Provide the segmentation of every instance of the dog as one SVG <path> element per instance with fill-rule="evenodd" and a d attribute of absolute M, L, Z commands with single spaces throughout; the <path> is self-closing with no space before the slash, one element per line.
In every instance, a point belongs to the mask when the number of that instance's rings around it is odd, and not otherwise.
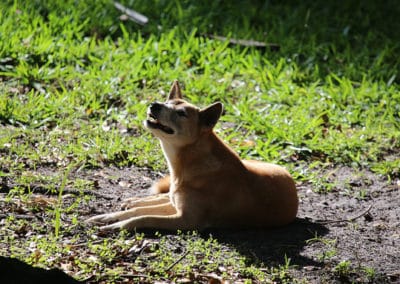
<path fill-rule="evenodd" d="M 205 108 L 201 109 L 183 100 L 181 91 L 178 81 L 174 81 L 165 103 L 154 102 L 148 107 L 147 118 L 143 125 L 159 140 L 168 165 L 170 175 L 163 178 L 153 185 L 153 191 L 158 194 L 149 197 L 127 200 L 123 205 L 127 210 L 95 216 L 89 219 L 90 223 L 102 224 L 101 229 L 106 230 L 124 229 L 131 230 L 146 228 L 168 230 L 201 230 L 207 228 L 265 228 L 287 225 L 295 219 L 298 208 L 298 198 L 295 183 L 288 171 L 280 166 L 255 160 L 241 160 L 235 152 L 217 137 L 213 130 L 223 111 L 223 104 L 217 102 Z"/>

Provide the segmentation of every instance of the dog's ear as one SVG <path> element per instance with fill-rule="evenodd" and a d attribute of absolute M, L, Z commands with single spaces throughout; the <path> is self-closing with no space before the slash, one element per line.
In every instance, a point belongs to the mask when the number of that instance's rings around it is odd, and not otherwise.
<path fill-rule="evenodd" d="M 180 90 L 179 82 L 176 80 L 175 80 L 172 85 L 170 91 L 168 98 L 168 100 L 178 99 L 182 99 L 181 88 Z"/>
<path fill-rule="evenodd" d="M 206 129 L 211 129 L 214 127 L 221 115 L 223 110 L 223 106 L 221 102 L 217 102 L 201 110 L 199 114 L 199 119 L 202 126 Z"/>

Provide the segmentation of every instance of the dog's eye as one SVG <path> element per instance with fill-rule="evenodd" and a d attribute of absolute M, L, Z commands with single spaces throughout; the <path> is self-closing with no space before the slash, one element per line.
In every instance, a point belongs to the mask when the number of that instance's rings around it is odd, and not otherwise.
<path fill-rule="evenodd" d="M 183 117 L 187 117 L 187 113 L 183 110 L 178 110 L 175 112 L 179 115 L 177 116 Z"/>

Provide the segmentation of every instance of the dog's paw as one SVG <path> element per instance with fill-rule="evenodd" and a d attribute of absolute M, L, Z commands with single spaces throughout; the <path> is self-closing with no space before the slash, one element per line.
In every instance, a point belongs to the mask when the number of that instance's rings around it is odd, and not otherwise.
<path fill-rule="evenodd" d="M 106 213 L 108 214 L 103 214 L 95 216 L 92 217 L 86 220 L 86 223 L 91 224 L 106 224 L 119 221 L 118 216 L 112 213 Z"/>
<path fill-rule="evenodd" d="M 114 224 L 104 225 L 106 226 L 102 226 L 98 229 L 102 232 L 109 232 L 113 231 L 120 230 L 123 228 L 119 226 L 118 223 L 112 223 Z"/>
<path fill-rule="evenodd" d="M 121 221 L 109 224 L 109 225 L 102 226 L 98 229 L 103 232 L 107 232 L 119 230 L 125 229 L 129 230 L 131 229 L 130 222 L 129 220 L 125 220 Z"/>

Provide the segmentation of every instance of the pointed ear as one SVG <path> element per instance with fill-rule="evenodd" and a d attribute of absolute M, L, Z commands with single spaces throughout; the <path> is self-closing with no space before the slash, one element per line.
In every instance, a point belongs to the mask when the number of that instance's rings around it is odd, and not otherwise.
<path fill-rule="evenodd" d="M 199 116 L 200 114 L 199 119 L 202 126 L 207 129 L 211 129 L 214 127 L 221 115 L 223 110 L 223 106 L 221 102 L 217 102 L 213 104 L 200 111 Z"/>
<path fill-rule="evenodd" d="M 181 88 L 180 90 L 179 82 L 176 80 L 175 80 L 172 85 L 170 91 L 168 98 L 168 100 L 178 99 L 182 99 Z"/>

